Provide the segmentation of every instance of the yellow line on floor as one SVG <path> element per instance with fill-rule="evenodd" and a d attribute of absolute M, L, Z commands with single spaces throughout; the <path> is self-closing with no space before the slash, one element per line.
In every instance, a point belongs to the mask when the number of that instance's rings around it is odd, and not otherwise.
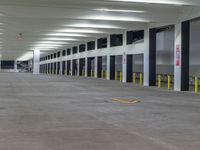
<path fill-rule="evenodd" d="M 137 100 L 133 100 L 123 99 L 118 99 L 116 98 L 111 100 L 114 102 L 115 102 L 127 104 L 133 104 L 141 102 Z"/>

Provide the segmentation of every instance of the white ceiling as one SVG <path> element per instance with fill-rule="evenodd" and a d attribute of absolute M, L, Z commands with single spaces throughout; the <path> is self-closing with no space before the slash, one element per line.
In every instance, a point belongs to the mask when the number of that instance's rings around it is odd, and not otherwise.
<path fill-rule="evenodd" d="M 35 49 L 41 49 L 43 53 L 53 50 L 61 50 L 71 46 L 113 33 L 122 33 L 126 30 L 131 29 L 135 30 L 142 29 L 149 23 L 168 23 L 175 22 L 180 19 L 190 17 L 196 17 L 196 15 L 200 15 L 199 11 L 200 1 L 198 0 L 123 0 L 0 0 L 0 26 L 0 50 L 0 55 L 2 60 L 25 59 L 30 59 L 32 56 L 32 51 Z M 22 32 L 23 38 L 20 40 L 16 37 Z"/>

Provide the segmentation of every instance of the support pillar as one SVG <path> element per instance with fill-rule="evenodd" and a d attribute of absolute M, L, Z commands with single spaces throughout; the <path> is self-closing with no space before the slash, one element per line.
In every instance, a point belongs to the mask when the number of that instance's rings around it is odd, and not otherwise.
<path fill-rule="evenodd" d="M 85 77 L 88 77 L 88 58 L 85 58 Z"/>
<path fill-rule="evenodd" d="M 39 69 L 40 71 L 40 50 L 36 50 L 32 53 L 34 54 L 33 59 L 33 74 L 40 74 Z"/>
<path fill-rule="evenodd" d="M 70 68 L 69 75 L 71 75 L 72 77 L 73 73 L 73 60 L 74 59 L 70 60 Z"/>
<path fill-rule="evenodd" d="M 127 81 L 127 57 L 126 52 L 124 52 L 122 58 L 122 62 L 123 60 L 122 65 L 122 82 L 126 83 Z"/>
<path fill-rule="evenodd" d="M 79 65 L 80 67 L 80 61 L 81 60 L 77 59 L 77 76 L 80 76 L 80 70 L 81 72 Z"/>
<path fill-rule="evenodd" d="M 110 80 L 110 55 L 107 55 L 107 80 Z"/>
<path fill-rule="evenodd" d="M 149 86 L 149 29 L 146 29 L 144 33 L 144 42 L 145 46 L 144 57 L 144 72 L 143 70 L 144 74 L 144 86 Z"/>
<path fill-rule="evenodd" d="M 15 61 L 14 64 L 14 71 L 17 72 L 17 61 Z"/>
<path fill-rule="evenodd" d="M 184 21 L 186 22 L 179 23 L 175 25 L 175 47 L 174 54 L 175 58 L 174 63 L 174 90 L 177 91 L 188 91 L 189 89 L 189 51 L 190 45 L 189 47 L 190 29 L 190 21 Z"/>
<path fill-rule="evenodd" d="M 95 60 L 95 65 L 94 72 L 95 78 L 98 78 L 98 57 L 96 55 Z"/>

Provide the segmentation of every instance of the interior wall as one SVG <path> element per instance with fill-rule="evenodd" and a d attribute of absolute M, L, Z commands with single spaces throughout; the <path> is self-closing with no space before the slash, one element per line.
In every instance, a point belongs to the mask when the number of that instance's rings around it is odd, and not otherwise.
<path fill-rule="evenodd" d="M 115 61 L 115 67 L 116 71 L 122 71 L 122 56 L 116 56 Z"/>
<path fill-rule="evenodd" d="M 200 77 L 200 60 L 199 62 L 200 54 L 200 19 L 198 20 L 192 21 L 190 24 L 190 62 L 189 60 L 190 68 L 190 76 L 195 77 L 193 76 L 197 76 Z"/>
<path fill-rule="evenodd" d="M 174 38 L 175 40 L 174 33 L 174 28 L 173 28 L 157 33 L 156 36 L 156 72 L 157 74 L 161 74 L 174 75 Z"/>
<path fill-rule="evenodd" d="M 94 72 L 95 68 L 95 59 L 92 59 L 91 62 L 91 68 Z"/>
<path fill-rule="evenodd" d="M 135 54 L 137 55 L 133 55 L 133 60 L 132 58 L 133 63 L 132 68 L 133 72 L 142 73 L 143 73 L 144 63 L 143 64 L 144 60 L 144 54 Z"/>
<path fill-rule="evenodd" d="M 104 71 L 107 70 L 107 56 L 103 56 L 102 59 L 102 68 Z"/>

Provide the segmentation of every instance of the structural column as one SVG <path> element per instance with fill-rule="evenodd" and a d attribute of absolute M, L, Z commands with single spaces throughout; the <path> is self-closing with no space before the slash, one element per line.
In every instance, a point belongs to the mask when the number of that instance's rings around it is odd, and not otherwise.
<path fill-rule="evenodd" d="M 96 55 L 95 60 L 95 66 L 94 70 L 95 78 L 98 78 L 98 57 Z"/>
<path fill-rule="evenodd" d="M 126 52 L 124 52 L 122 58 L 122 75 L 123 79 L 122 80 L 124 83 L 127 82 L 127 56 Z"/>
<path fill-rule="evenodd" d="M 144 57 L 144 72 L 143 70 L 144 74 L 144 86 L 149 86 L 149 29 L 146 29 L 144 33 L 144 42 L 145 46 Z"/>
<path fill-rule="evenodd" d="M 72 77 L 73 75 L 73 59 L 71 59 L 70 62 L 71 62 L 70 65 L 70 69 L 69 73 Z"/>
<path fill-rule="evenodd" d="M 107 55 L 107 80 L 110 80 L 110 55 Z"/>
<path fill-rule="evenodd" d="M 86 56 L 85 61 L 85 77 L 89 76 L 88 75 L 88 58 Z"/>
<path fill-rule="evenodd" d="M 123 76 L 122 82 L 125 82 L 123 83 L 127 82 L 127 54 L 125 50 L 124 51 L 122 58 L 122 78 Z M 127 41 L 126 39 L 128 38 L 126 38 L 127 34 L 126 30 L 123 35 L 123 45 L 125 48 Z"/>
<path fill-rule="evenodd" d="M 15 61 L 14 64 L 14 71 L 17 72 L 17 61 Z"/>
<path fill-rule="evenodd" d="M 40 72 L 39 73 L 40 69 L 40 50 L 34 50 L 33 55 L 34 55 L 33 58 L 33 74 L 39 74 Z"/>
<path fill-rule="evenodd" d="M 80 65 L 80 59 L 77 59 L 77 76 L 80 76 L 80 71 L 81 71 L 79 67 Z"/>
<path fill-rule="evenodd" d="M 184 21 L 186 22 L 179 23 L 175 25 L 175 44 L 174 57 L 175 55 L 174 64 L 174 90 L 177 91 L 188 91 L 189 89 L 189 52 L 190 44 L 189 46 L 190 30 L 190 21 Z"/>
<path fill-rule="evenodd" d="M 110 78 L 110 55 L 107 55 L 107 73 L 105 74 L 107 74 L 106 78 L 108 79 L 106 80 L 110 80 L 111 76 Z M 110 46 L 110 36 L 108 36 L 107 39 L 107 45 L 109 49 Z"/>

